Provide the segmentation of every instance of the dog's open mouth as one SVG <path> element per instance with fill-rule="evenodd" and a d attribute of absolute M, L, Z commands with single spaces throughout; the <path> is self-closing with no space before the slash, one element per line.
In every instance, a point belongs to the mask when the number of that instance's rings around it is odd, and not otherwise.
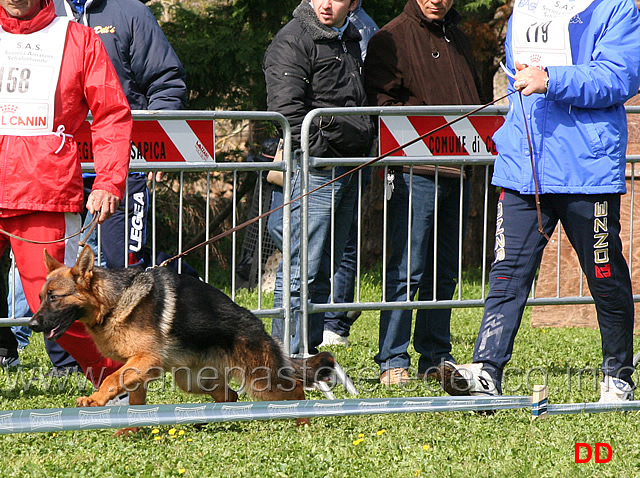
<path fill-rule="evenodd" d="M 42 330 L 45 338 L 49 340 L 56 340 L 64 334 L 75 320 L 76 319 L 69 319 L 57 324 L 54 328 L 48 330 L 44 329 Z"/>

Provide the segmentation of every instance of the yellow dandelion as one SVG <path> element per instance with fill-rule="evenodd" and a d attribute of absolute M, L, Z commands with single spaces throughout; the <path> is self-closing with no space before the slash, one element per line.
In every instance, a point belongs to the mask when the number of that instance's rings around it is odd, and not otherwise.
<path fill-rule="evenodd" d="M 358 436 L 359 438 L 363 438 L 365 435 L 362 433 L 361 432 Z"/>
<path fill-rule="evenodd" d="M 171 428 L 168 432 L 169 435 L 175 435 L 177 431 L 175 428 Z"/>
<path fill-rule="evenodd" d="M 349 347 L 347 348 L 347 352 L 349 352 L 353 349 L 350 347 Z"/>
<path fill-rule="evenodd" d="M 160 436 L 156 436 L 155 435 L 154 440 L 158 441 L 156 440 L 160 440 L 163 438 Z"/>
<path fill-rule="evenodd" d="M 152 434 L 157 434 L 161 431 L 160 430 L 156 428 L 152 430 L 151 433 Z"/>
<path fill-rule="evenodd" d="M 379 436 L 380 436 L 386 433 L 386 430 L 384 429 L 380 429 L 382 430 L 378 430 L 376 434 Z"/>
<path fill-rule="evenodd" d="M 414 476 L 417 477 L 421 474 L 421 470 L 419 468 L 417 471 L 416 469 Z"/>
<path fill-rule="evenodd" d="M 182 468 L 178 470 L 179 475 L 180 474 L 183 474 L 187 471 L 183 468 Z"/>
<path fill-rule="evenodd" d="M 169 438 L 171 439 L 175 439 L 178 437 L 175 435 L 170 435 Z"/>
<path fill-rule="evenodd" d="M 546 333 L 546 330 L 545 329 L 541 329 L 542 334 L 543 333 Z"/>
<path fill-rule="evenodd" d="M 178 430 L 178 435 L 182 436 L 183 434 L 184 436 L 185 432 L 184 430 L 180 430 L 179 432 Z"/>
<path fill-rule="evenodd" d="M 430 449 L 430 445 L 429 444 L 425 444 L 423 447 L 423 451 L 424 450 L 426 451 Z"/>
<path fill-rule="evenodd" d="M 357 440 L 355 440 L 352 442 L 354 446 L 356 446 L 362 443 L 364 440 L 365 439 L 361 438 Z"/>
<path fill-rule="evenodd" d="M 192 438 L 188 438 L 187 441 L 187 442 L 191 442 L 194 440 Z"/>
<path fill-rule="evenodd" d="M 54 432 L 53 434 L 52 432 L 52 437 L 56 437 L 57 435 L 58 434 Z"/>

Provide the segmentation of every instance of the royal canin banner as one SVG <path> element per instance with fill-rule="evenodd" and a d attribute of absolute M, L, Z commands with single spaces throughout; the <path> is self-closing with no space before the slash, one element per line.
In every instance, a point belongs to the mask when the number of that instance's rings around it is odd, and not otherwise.
<path fill-rule="evenodd" d="M 214 120 L 139 120 L 133 122 L 131 153 L 131 163 L 166 162 L 194 162 L 215 161 L 214 134 Z M 90 125 L 89 121 L 85 121 L 73 138 L 78 143 L 78 154 L 82 162 L 93 162 L 93 156 Z"/>
<path fill-rule="evenodd" d="M 405 148 L 394 153 L 390 156 L 421 157 L 433 156 L 496 155 L 497 151 L 491 135 L 504 123 L 504 116 L 470 116 L 433 134 L 426 137 Z M 379 154 L 384 154 L 398 147 L 458 118 L 457 116 L 379 116 L 380 138 L 379 144 L 380 150 Z"/>

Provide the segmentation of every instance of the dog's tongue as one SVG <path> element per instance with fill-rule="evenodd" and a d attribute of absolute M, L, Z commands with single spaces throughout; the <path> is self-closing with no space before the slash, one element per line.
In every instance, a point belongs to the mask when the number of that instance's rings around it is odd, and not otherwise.
<path fill-rule="evenodd" d="M 58 326 L 50 331 L 44 334 L 45 336 L 48 340 L 52 340 L 59 328 Z"/>

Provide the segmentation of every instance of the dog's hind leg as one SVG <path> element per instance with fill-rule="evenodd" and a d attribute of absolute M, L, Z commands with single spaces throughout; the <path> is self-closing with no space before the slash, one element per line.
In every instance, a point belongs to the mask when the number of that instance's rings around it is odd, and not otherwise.
<path fill-rule="evenodd" d="M 297 379 L 291 375 L 292 369 L 285 367 L 278 369 L 271 369 L 263 367 L 259 367 L 247 372 L 248 383 L 247 392 L 254 397 L 266 401 L 301 400 L 306 399 L 302 381 Z M 311 424 L 308 418 L 297 418 L 295 423 L 299 426 Z"/>
<path fill-rule="evenodd" d="M 213 377 L 204 376 L 201 369 L 196 370 L 180 368 L 174 374 L 174 378 L 178 386 L 186 392 L 197 394 L 208 394 L 217 402 L 236 402 L 238 398 L 237 393 L 226 384 L 226 380 L 222 377 L 217 376 Z"/>

